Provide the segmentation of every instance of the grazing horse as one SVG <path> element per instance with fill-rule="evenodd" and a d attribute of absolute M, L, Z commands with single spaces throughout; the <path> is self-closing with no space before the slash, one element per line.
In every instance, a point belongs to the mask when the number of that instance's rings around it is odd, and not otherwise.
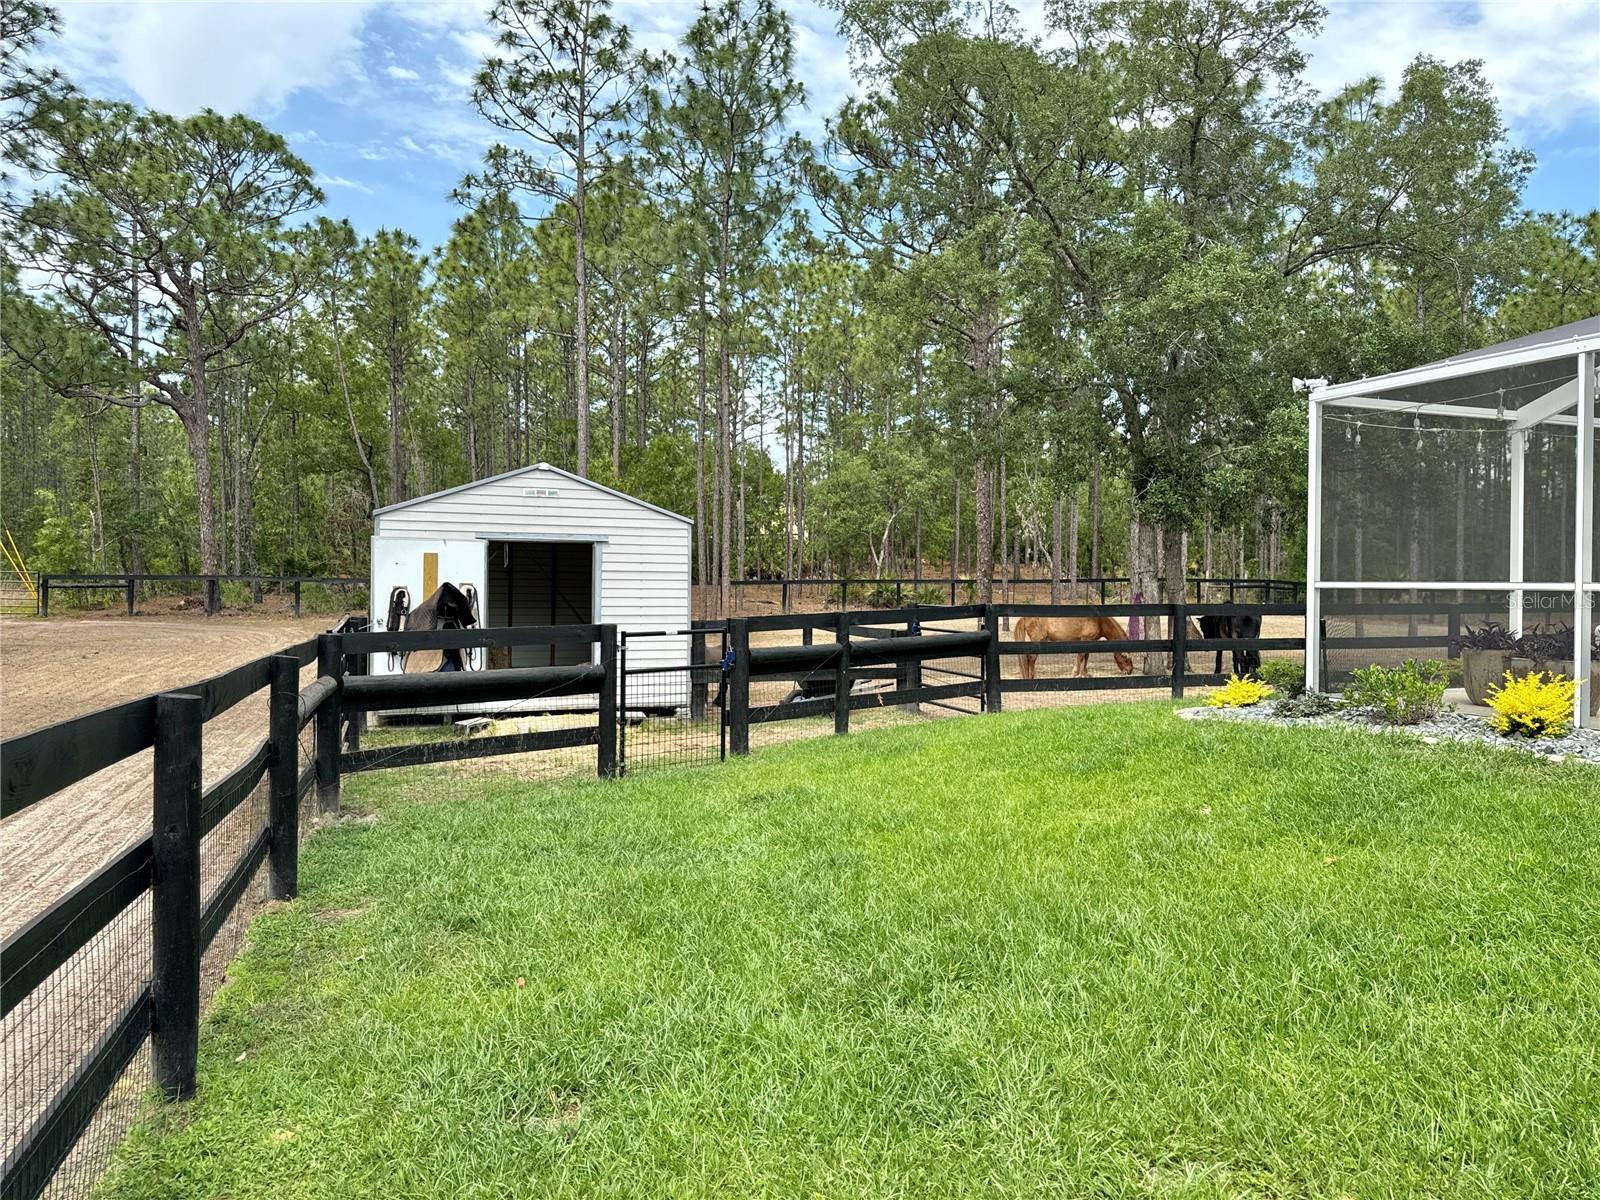
<path fill-rule="evenodd" d="M 406 615 L 405 631 L 470 628 L 478 624 L 475 600 L 454 585 L 447 582 L 441 584 L 434 594 Z M 419 650 L 405 654 L 402 667 L 403 673 L 422 673 L 434 671 L 459 671 L 465 669 L 461 649 Z"/>
<path fill-rule="evenodd" d="M 1029 642 L 1066 642 L 1104 640 L 1115 642 L 1127 640 L 1127 634 L 1123 626 L 1114 618 L 1103 616 L 1071 617 L 1045 617 L 1029 616 L 1019 620 L 1015 625 L 1014 640 Z M 1037 654 L 1019 655 L 1022 679 L 1036 679 Z M 1115 650 L 1113 654 L 1118 669 L 1125 675 L 1133 673 L 1133 662 L 1127 654 Z M 1087 677 L 1089 655 L 1085 652 L 1077 655 L 1076 677 Z"/>
<path fill-rule="evenodd" d="M 1261 617 L 1253 615 L 1203 615 L 1198 618 L 1203 638 L 1259 638 L 1261 633 Z M 1232 654 L 1233 673 L 1242 676 L 1252 674 L 1260 667 L 1262 659 L 1259 649 L 1233 649 Z M 1222 649 L 1217 649 L 1214 672 L 1219 675 L 1222 670 Z"/>

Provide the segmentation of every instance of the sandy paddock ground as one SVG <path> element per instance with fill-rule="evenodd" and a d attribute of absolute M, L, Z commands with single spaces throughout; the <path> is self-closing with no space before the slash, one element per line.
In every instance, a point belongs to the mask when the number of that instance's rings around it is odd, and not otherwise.
<path fill-rule="evenodd" d="M 282 619 L 223 615 L 132 617 L 101 615 L 50 619 L 0 617 L 0 737 L 12 737 L 39 727 L 159 691 L 194 683 L 327 629 L 336 621 L 327 616 Z M 0 909 L 0 937 L 8 934 L 148 830 L 151 811 L 151 755 L 148 751 L 106 769 L 6 820 L 0 827 L 0 879 L 4 880 L 5 900 Z M 267 697 L 263 691 L 205 725 L 203 782 L 207 787 L 241 762 L 266 732 Z"/>
<path fill-rule="evenodd" d="M 50 619 L 0 618 L 0 738 L 151 693 L 192 683 L 327 629 L 335 620 L 327 615 L 294 618 L 223 614 L 211 617 L 170 613 L 128 619 L 112 612 Z M 7 898 L 0 912 L 0 937 L 9 933 L 149 828 L 150 755 L 147 751 L 86 780 L 0 824 L 0 872 Z M 204 779 L 207 786 L 235 767 L 265 733 L 266 695 L 249 698 L 205 727 Z M 459 771 L 509 770 L 526 777 L 546 778 L 592 767 L 592 750 L 575 750 L 457 763 Z M 1127 701 L 1167 696 L 1162 688 L 1007 694 L 1006 708 L 1015 710 Z M 685 748 L 687 721 L 651 720 L 629 731 L 632 759 L 641 767 Z M 767 724 L 752 731 L 753 747 L 831 732 L 830 718 Z M 925 667 L 925 686 L 964 681 L 937 668 L 941 665 L 976 675 L 979 661 L 968 658 Z M 752 699 L 761 705 L 779 702 L 795 688 L 793 682 L 757 681 Z M 862 728 L 916 718 L 895 710 L 853 712 L 851 725 Z M 962 698 L 943 706 L 921 705 L 920 716 L 934 718 L 977 711 L 977 701 Z M 1304 622 L 1299 617 L 1272 617 L 1265 620 L 1264 636 L 1300 636 Z M 1040 657 L 1040 677 L 1068 675 L 1075 669 L 1072 655 Z M 757 633 L 757 645 L 797 644 L 802 638 L 798 630 Z M 1108 642 L 1106 652 L 1090 656 L 1091 675 L 1117 675 Z M 716 743 L 716 711 L 695 736 Z M 1191 655 L 1191 672 L 1210 671 L 1210 655 Z M 1016 656 L 1002 657 L 1006 677 L 1019 675 Z M 975 629 L 977 622 L 937 622 L 939 629 Z M 406 741 L 403 728 L 385 732 L 380 741 Z M 889 683 L 859 684 L 858 691 L 885 690 Z M 1268 657 L 1298 657 L 1298 652 L 1269 652 Z"/>

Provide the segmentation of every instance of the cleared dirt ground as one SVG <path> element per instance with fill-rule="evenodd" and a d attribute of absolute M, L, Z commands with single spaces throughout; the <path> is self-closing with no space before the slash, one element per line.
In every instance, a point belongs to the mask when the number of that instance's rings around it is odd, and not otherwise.
<path fill-rule="evenodd" d="M 213 617 L 171 611 L 129 618 L 113 612 L 37 619 L 0 617 L 0 737 L 8 737 L 139 696 L 192 683 L 330 628 L 337 618 L 326 615 L 299 618 L 223 614 Z M 149 828 L 151 755 L 147 752 L 116 765 L 0 824 L 0 872 L 5 898 L 0 908 L 0 937 L 10 933 Z M 249 698 L 205 727 L 203 779 L 208 786 L 243 760 L 266 731 L 266 695 Z M 717 737 L 714 723 L 691 734 L 668 721 L 630 734 L 637 760 L 652 759 L 658 737 L 663 761 L 668 747 L 708 740 L 691 755 L 697 761 L 713 747 Z M 1012 694 L 1005 698 L 1009 709 L 1105 703 L 1164 696 L 1166 689 Z M 459 770 L 510 770 L 539 776 L 587 768 L 592 750 L 478 761 Z M 754 746 L 831 732 L 831 720 L 821 719 L 765 726 L 753 734 Z M 937 666 L 975 674 L 980 666 L 974 658 L 927 666 L 923 682 L 930 686 L 961 681 Z M 794 688 L 794 683 L 760 682 L 752 690 L 756 703 L 776 703 Z M 1299 636 L 1304 628 L 1300 618 L 1268 618 L 1265 636 Z M 1074 658 L 1054 655 L 1040 660 L 1041 677 L 1071 673 Z M 959 699 L 947 707 L 923 706 L 924 718 L 976 711 L 976 701 Z M 852 723 L 862 727 L 909 718 L 894 711 L 854 714 Z M 757 645 L 800 641 L 798 630 L 756 635 Z M 1091 674 L 1115 675 L 1108 650 L 1090 657 Z M 1190 671 L 1210 670 L 1209 656 L 1194 655 Z M 1001 660 L 1006 677 L 1017 675 L 1017 659 L 1009 655 Z M 944 629 L 976 628 L 976 622 L 940 622 Z"/>
<path fill-rule="evenodd" d="M 8 737 L 153 692 L 193 683 L 331 627 L 337 618 L 175 615 L 133 617 L 100 614 L 86 617 L 0 618 L 0 737 Z M 0 937 L 11 932 L 149 828 L 151 756 L 148 751 L 97 774 L 0 824 L 0 872 L 5 898 L 0 907 Z M 263 692 L 205 725 L 203 780 L 208 785 L 236 766 L 265 733 L 266 697 Z"/>

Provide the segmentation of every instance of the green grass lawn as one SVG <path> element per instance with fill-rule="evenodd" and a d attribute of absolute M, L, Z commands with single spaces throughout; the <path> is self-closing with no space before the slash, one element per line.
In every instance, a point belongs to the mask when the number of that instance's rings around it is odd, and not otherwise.
<path fill-rule="evenodd" d="M 571 1196 L 1596 1197 L 1600 1178 L 1600 775 L 1526 756 L 1339 730 L 1286 730 L 1174 719 L 1167 705 L 1137 704 L 938 722 L 769 749 L 724 767 L 555 785 L 427 770 L 351 778 L 345 798 L 378 818 L 320 832 L 305 851 L 300 900 L 260 918 L 202 1032 L 200 1094 L 135 1131 L 104 1188 L 116 1197 Z"/>

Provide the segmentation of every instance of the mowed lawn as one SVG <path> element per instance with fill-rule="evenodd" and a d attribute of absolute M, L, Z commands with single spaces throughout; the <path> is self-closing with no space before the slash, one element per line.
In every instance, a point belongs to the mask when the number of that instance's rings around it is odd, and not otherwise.
<path fill-rule="evenodd" d="M 959 1197 L 1592 1197 L 1600 1194 L 1600 773 L 1514 754 L 1343 731 L 1282 730 L 1175 719 L 1167 705 L 1137 704 L 946 721 L 772 748 L 727 766 L 554 786 L 432 769 L 349 779 L 345 797 L 377 818 L 319 832 L 303 856 L 301 899 L 261 917 L 204 1026 L 198 1099 L 154 1117 L 125 1146 L 104 1189 L 115 1197 Z"/>

